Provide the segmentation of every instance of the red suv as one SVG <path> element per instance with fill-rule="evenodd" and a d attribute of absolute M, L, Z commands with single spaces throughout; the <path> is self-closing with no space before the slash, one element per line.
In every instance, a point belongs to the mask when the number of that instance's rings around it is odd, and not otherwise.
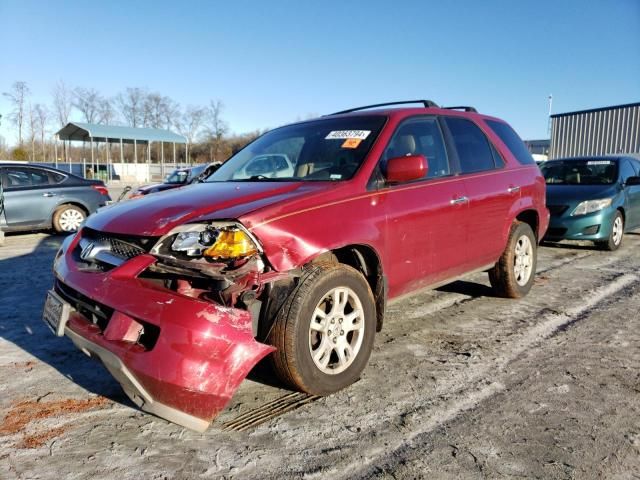
<path fill-rule="evenodd" d="M 548 225 L 544 179 L 519 137 L 505 122 L 464 107 L 441 108 L 429 101 L 419 101 L 424 107 L 371 109 L 416 102 L 397 102 L 354 109 L 271 130 L 236 154 L 203 183 L 111 206 L 90 217 L 79 232 L 65 241 L 55 261 L 55 283 L 46 300 L 44 318 L 58 336 L 67 335 L 82 351 L 101 360 L 139 407 L 199 432 L 206 429 L 256 363 L 267 355 L 277 376 L 292 388 L 311 394 L 326 395 L 352 384 L 368 363 L 376 332 L 382 328 L 386 302 L 417 290 L 440 285 L 474 271 L 487 271 L 497 295 L 515 298 L 525 295 L 532 285 L 536 264 L 536 248 Z M 246 166 L 259 155 L 283 158 L 283 172 L 274 161 L 271 169 L 254 175 Z"/>

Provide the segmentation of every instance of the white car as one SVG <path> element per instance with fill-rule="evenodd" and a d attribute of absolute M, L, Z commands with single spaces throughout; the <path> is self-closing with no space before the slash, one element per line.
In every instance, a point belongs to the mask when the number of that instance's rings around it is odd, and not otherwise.
<path fill-rule="evenodd" d="M 262 154 L 252 158 L 243 168 L 238 170 L 232 175 L 232 179 L 236 180 L 249 179 L 253 177 L 280 178 L 289 178 L 294 176 L 294 169 L 287 155 L 283 154 Z"/>

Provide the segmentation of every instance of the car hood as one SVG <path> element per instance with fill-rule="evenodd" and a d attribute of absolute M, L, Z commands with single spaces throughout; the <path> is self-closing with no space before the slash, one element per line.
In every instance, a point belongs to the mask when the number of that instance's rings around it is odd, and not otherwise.
<path fill-rule="evenodd" d="M 618 189 L 616 185 L 547 185 L 546 194 L 547 205 L 566 205 L 573 204 L 588 200 L 607 198 L 613 197 L 618 193 Z"/>
<path fill-rule="evenodd" d="M 132 235 L 151 236 L 162 236 L 177 226 L 185 223 L 221 219 L 237 219 L 250 212 L 270 205 L 319 192 L 328 188 L 325 184 L 312 184 L 308 182 L 213 182 L 193 185 L 110 205 L 87 219 L 86 226 L 95 230 Z"/>

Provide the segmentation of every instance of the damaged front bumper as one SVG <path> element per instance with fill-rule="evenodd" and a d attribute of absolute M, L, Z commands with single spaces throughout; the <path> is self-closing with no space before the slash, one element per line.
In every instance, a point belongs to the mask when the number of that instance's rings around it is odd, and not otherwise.
<path fill-rule="evenodd" d="M 55 292 L 74 309 L 69 315 L 64 332 L 83 352 L 100 360 L 117 380 L 134 403 L 144 410 L 196 431 L 204 431 L 229 401 L 242 381 L 258 361 L 275 349 L 258 342 L 253 337 L 251 315 L 245 310 L 227 307 L 181 294 L 140 278 L 140 274 L 156 262 L 156 258 L 148 254 L 139 255 L 106 272 L 87 271 L 79 267 L 72 255 L 80 235 L 64 245 L 54 264 Z"/>

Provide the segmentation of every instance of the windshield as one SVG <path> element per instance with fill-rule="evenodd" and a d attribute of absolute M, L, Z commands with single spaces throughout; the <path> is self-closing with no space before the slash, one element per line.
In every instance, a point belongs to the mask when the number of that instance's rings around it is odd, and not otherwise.
<path fill-rule="evenodd" d="M 225 162 L 217 171 L 207 178 L 205 182 L 224 181 L 291 181 L 338 181 L 350 179 L 358 169 L 386 121 L 385 116 L 353 116 L 355 117 L 325 119 L 279 128 L 263 135 Z"/>
<path fill-rule="evenodd" d="M 165 183 L 172 184 L 181 184 L 186 182 L 188 176 L 188 172 L 183 170 L 176 170 L 168 176 L 165 182 Z"/>
<path fill-rule="evenodd" d="M 568 185 L 609 185 L 616 182 L 618 174 L 618 166 L 616 160 L 571 160 L 569 161 L 549 161 L 544 163 L 540 168 L 547 184 Z"/>

